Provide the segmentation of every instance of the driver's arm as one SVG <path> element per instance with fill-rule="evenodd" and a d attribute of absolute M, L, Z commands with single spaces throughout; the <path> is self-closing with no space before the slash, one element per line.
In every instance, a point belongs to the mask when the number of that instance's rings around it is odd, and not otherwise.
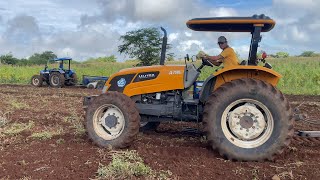
<path fill-rule="evenodd" d="M 210 62 L 216 66 L 222 65 L 220 64 L 222 63 L 224 58 L 222 57 L 224 56 L 219 55 L 217 56 L 207 56 L 207 58 Z"/>

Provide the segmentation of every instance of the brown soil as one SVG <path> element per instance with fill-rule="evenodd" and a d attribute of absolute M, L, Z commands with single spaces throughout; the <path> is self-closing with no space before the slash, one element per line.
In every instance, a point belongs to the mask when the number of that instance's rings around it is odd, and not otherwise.
<path fill-rule="evenodd" d="M 0 85 L 0 116 L 10 121 L 5 126 L 15 123 L 26 123 L 33 122 L 34 126 L 30 129 L 14 135 L 0 135 L 0 179 L 84 179 L 95 178 L 99 163 L 106 165 L 110 162 L 110 152 L 106 149 L 100 149 L 89 141 L 85 133 L 79 133 L 73 122 L 84 120 L 84 112 L 82 108 L 82 102 L 83 96 L 97 94 L 101 91 L 76 88 L 67 88 L 57 89 L 45 87 L 37 88 L 29 86 Z M 174 122 L 176 123 L 162 123 L 155 132 L 149 132 L 139 133 L 138 138 L 129 149 L 136 150 L 144 160 L 147 165 L 156 170 L 170 170 L 172 174 L 171 178 L 177 179 L 270 179 L 276 175 L 282 179 L 320 179 L 320 138 L 307 139 L 295 136 L 289 147 L 272 162 L 238 162 L 226 161 L 216 152 L 211 149 L 202 134 L 191 130 L 186 127 L 199 128 L 199 124 Z M 292 107 L 299 106 L 300 112 L 305 114 L 309 120 L 317 120 L 320 116 L 320 96 L 287 96 Z M 57 132 L 59 129 L 60 133 L 56 133 L 51 139 L 43 140 L 31 138 L 32 133 L 46 131 Z M 308 130 L 317 128 L 316 126 L 298 122 L 296 128 Z M 0 133 L 4 129 L 0 123 Z"/>

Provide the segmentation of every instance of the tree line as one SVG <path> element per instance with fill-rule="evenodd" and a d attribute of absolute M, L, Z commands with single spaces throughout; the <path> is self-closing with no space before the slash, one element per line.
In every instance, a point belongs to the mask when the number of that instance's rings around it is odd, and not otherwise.
<path fill-rule="evenodd" d="M 158 28 L 151 27 L 153 28 L 144 28 L 137 30 L 128 32 L 124 35 L 120 37 L 122 44 L 118 46 L 118 51 L 122 54 L 129 55 L 130 58 L 136 58 L 138 61 L 138 66 L 147 66 L 159 63 L 161 53 L 162 37 L 161 33 Z M 23 66 L 28 65 L 35 65 L 46 64 L 58 56 L 51 51 L 46 51 L 41 53 L 36 53 L 28 58 L 19 59 L 13 56 L 11 53 L 0 56 L 0 64 L 7 64 Z M 113 55 L 109 56 L 93 58 L 89 58 L 88 60 L 82 63 L 101 62 L 116 62 L 116 57 Z M 320 57 L 320 54 L 313 51 L 305 51 L 298 57 Z M 270 54 L 269 57 L 278 58 L 284 58 L 289 57 L 289 53 L 285 52 L 278 52 L 275 54 Z M 173 61 L 174 53 L 166 53 L 167 61 Z M 167 50 L 171 48 L 170 44 L 166 45 Z M 263 52 L 259 52 L 257 55 L 258 57 Z"/>
<path fill-rule="evenodd" d="M 49 64 L 54 62 L 53 60 L 58 56 L 51 51 L 45 51 L 41 53 L 36 53 L 31 56 L 28 58 L 24 58 L 20 59 L 13 56 L 11 53 L 3 55 L 0 56 L 0 64 L 4 64 L 20 66 L 40 65 Z M 116 57 L 113 55 L 109 56 L 93 58 L 90 58 L 83 62 L 83 63 L 100 62 L 116 62 Z M 81 63 L 77 61 L 73 61 L 73 63 Z"/>
<path fill-rule="evenodd" d="M 299 55 L 295 56 L 298 57 L 320 57 L 320 53 L 316 53 L 315 51 L 305 51 L 303 52 Z M 278 52 L 275 54 L 270 54 L 269 57 L 276 58 L 285 58 L 290 57 L 289 53 L 285 52 Z"/>

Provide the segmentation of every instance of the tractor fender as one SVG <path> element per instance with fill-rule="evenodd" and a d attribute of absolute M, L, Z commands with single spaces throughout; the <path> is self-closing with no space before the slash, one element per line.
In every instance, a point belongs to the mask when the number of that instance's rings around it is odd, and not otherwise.
<path fill-rule="evenodd" d="M 202 89 L 200 93 L 200 100 L 201 102 L 205 102 L 207 98 L 208 98 L 210 94 L 222 85 L 233 80 L 244 78 L 252 78 L 264 81 L 274 86 L 276 86 L 282 76 L 280 74 L 273 70 L 265 67 L 259 66 L 234 66 L 230 68 L 223 68 L 209 76 L 204 83 L 202 87 Z"/>
<path fill-rule="evenodd" d="M 205 102 L 206 100 L 209 96 L 213 90 L 214 85 L 216 80 L 216 77 L 214 75 L 210 75 L 204 82 L 200 92 L 200 96 L 199 99 L 201 102 Z"/>

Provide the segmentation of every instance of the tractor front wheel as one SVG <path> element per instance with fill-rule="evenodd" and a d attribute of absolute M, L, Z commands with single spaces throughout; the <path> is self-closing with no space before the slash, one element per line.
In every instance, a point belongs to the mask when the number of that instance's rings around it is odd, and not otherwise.
<path fill-rule="evenodd" d="M 41 87 L 43 83 L 43 79 L 41 75 L 36 75 L 32 76 L 31 80 L 31 84 L 34 86 L 39 87 Z"/>
<path fill-rule="evenodd" d="M 52 72 L 50 75 L 49 79 L 50 85 L 51 86 L 55 88 L 59 88 L 64 86 L 65 82 L 65 78 L 64 75 L 58 72 Z"/>
<path fill-rule="evenodd" d="M 88 107 L 85 118 L 86 128 L 89 138 L 96 144 L 101 147 L 106 147 L 110 146 L 116 148 L 123 148 L 128 146 L 132 143 L 139 131 L 140 123 L 140 116 L 134 102 L 127 96 L 121 93 L 117 92 L 108 92 L 106 93 L 94 98 Z"/>
<path fill-rule="evenodd" d="M 281 92 L 271 85 L 263 81 L 252 79 L 238 79 L 224 84 L 213 93 L 208 99 L 205 105 L 203 119 L 205 131 L 209 142 L 211 146 L 219 151 L 220 155 L 227 159 L 241 161 L 254 161 L 273 160 L 274 157 L 282 152 L 286 146 L 288 146 L 294 133 L 293 126 L 294 121 L 292 116 L 292 112 L 288 102 Z"/>

